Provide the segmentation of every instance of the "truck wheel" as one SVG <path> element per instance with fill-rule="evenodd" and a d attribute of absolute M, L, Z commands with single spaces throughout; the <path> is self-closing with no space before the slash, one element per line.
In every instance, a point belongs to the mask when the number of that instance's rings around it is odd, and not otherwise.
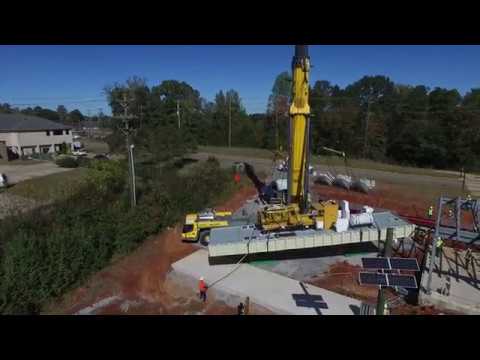
<path fill-rule="evenodd" d="M 201 245 L 208 246 L 210 239 L 210 231 L 202 231 L 199 237 L 199 241 Z"/>

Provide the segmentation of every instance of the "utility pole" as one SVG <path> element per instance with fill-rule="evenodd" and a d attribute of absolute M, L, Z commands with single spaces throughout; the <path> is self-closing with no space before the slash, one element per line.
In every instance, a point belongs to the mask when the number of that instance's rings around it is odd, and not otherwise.
<path fill-rule="evenodd" d="M 377 300 L 376 315 L 385 315 L 385 297 L 384 292 L 382 287 L 380 285 L 378 292 Z"/>
<path fill-rule="evenodd" d="M 229 125 L 228 142 L 228 146 L 230 149 L 231 145 L 231 113 L 231 95 L 230 93 L 229 100 Z"/>
<path fill-rule="evenodd" d="M 364 139 L 363 150 L 363 158 L 366 158 L 367 152 L 368 135 L 368 131 L 370 114 L 370 99 L 368 99 L 367 106 L 367 111 L 365 127 Z"/>
<path fill-rule="evenodd" d="M 181 127 L 180 116 L 180 103 L 178 99 L 177 98 L 176 105 L 176 109 L 177 109 L 176 111 L 178 123 L 178 129 L 182 128 Z"/>
<path fill-rule="evenodd" d="M 132 129 L 130 128 L 128 118 L 129 120 L 128 111 L 127 113 L 129 103 L 128 102 L 126 93 L 123 94 L 123 99 L 120 103 L 124 111 L 123 120 L 124 124 L 124 128 L 122 130 L 126 138 L 126 144 L 128 156 L 129 174 L 129 183 L 131 198 L 131 206 L 133 209 L 136 205 L 136 194 L 135 171 L 134 166 L 133 151 L 134 145 L 130 143 L 130 136 Z"/>
<path fill-rule="evenodd" d="M 279 148 L 279 137 L 278 120 L 278 97 L 276 98 L 275 115 L 275 149 L 278 150 Z"/>

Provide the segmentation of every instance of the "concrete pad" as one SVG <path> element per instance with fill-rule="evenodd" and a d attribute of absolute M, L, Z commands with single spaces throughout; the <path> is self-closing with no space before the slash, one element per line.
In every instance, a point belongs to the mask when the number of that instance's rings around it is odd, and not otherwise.
<path fill-rule="evenodd" d="M 253 303 L 260 305 L 278 314 L 305 315 L 351 315 L 358 314 L 361 302 L 357 300 L 317 287 L 246 264 L 234 265 L 209 265 L 207 250 L 201 249 L 187 257 L 183 258 L 172 265 L 175 272 L 197 279 L 203 275 L 208 286 L 213 284 L 212 290 L 223 292 L 244 298 L 248 296 Z M 218 279 L 223 279 L 215 284 Z"/>
<path fill-rule="evenodd" d="M 478 264 L 474 262 L 467 267 L 465 260 L 465 251 L 456 251 L 452 248 L 444 247 L 441 260 L 438 256 L 435 262 L 434 269 L 432 273 L 431 294 L 426 293 L 428 278 L 428 274 L 430 263 L 430 249 L 428 254 L 424 271 L 422 275 L 421 288 L 419 299 L 421 304 L 431 304 L 444 309 L 470 314 L 480 315 L 480 277 Z"/>

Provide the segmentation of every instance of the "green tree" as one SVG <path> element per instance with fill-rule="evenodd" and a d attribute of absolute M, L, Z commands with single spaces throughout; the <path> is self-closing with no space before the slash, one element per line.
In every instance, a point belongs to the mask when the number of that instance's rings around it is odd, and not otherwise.
<path fill-rule="evenodd" d="M 9 114 L 14 112 L 15 111 L 11 108 L 10 104 L 6 103 L 1 104 L 0 102 L 0 113 L 5 113 Z"/>
<path fill-rule="evenodd" d="M 480 111 L 480 88 L 472 88 L 471 91 L 467 92 L 464 97 L 463 100 L 462 104 L 465 108 L 469 110 Z"/>
<path fill-rule="evenodd" d="M 264 125 L 264 131 L 266 138 L 264 141 L 264 147 L 272 149 L 281 147 L 286 150 L 288 142 L 288 133 L 289 111 L 290 102 L 292 90 L 292 79 L 289 72 L 281 72 L 275 79 L 272 87 L 271 94 L 268 99 L 267 110 L 267 117 Z"/>
<path fill-rule="evenodd" d="M 80 128 L 81 124 L 85 119 L 82 113 L 77 109 L 75 109 L 68 114 L 68 122 L 72 125 Z"/>
<path fill-rule="evenodd" d="M 433 113 L 434 112 L 449 112 L 454 110 L 461 102 L 461 96 L 455 88 L 450 90 L 442 88 L 437 87 L 429 93 L 429 111 Z"/>
<path fill-rule="evenodd" d="M 67 118 L 68 113 L 67 108 L 63 105 L 59 105 L 56 110 L 57 114 L 58 114 L 59 120 L 60 121 L 63 123 L 65 123 Z"/>

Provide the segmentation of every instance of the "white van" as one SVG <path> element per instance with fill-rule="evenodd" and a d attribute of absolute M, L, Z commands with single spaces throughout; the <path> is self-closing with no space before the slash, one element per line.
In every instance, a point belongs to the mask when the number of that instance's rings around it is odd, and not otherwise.
<path fill-rule="evenodd" d="M 8 183 L 6 175 L 2 173 L 0 173 L 0 188 L 6 188 L 8 185 Z"/>

